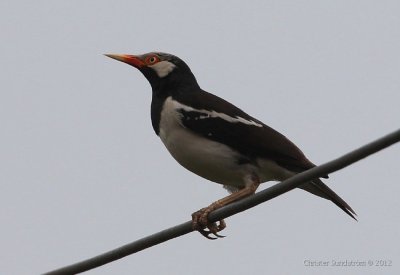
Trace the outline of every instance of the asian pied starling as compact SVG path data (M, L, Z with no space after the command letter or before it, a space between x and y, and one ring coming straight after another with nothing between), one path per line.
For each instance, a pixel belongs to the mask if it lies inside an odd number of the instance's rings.
M282 181L296 174L314 167L313 163L309 161L298 147L283 135L243 111L227 101L201 89L188 65L178 57L170 54L158 52L154 52L141 55L125 55L107 54L108 57L124 62L138 69L150 82L152 89L151 118L153 128L175 160L188 170L206 179L223 185L231 194L192 214L193 227L209 239L216 239L209 234L222 238L218 233L226 227L225 222L212 223L208 221L209 213L223 206L255 193L260 183L271 181ZM355 212L347 203L318 178L298 187L320 197L330 200L355 220Z

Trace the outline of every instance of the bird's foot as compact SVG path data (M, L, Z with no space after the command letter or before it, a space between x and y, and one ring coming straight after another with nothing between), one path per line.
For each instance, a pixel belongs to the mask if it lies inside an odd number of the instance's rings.
M209 206L193 213L192 216L192 225L193 229L199 231L202 235L208 239L214 240L218 238L222 238L226 236L224 236L219 234L218 231L219 232L226 228L226 224L224 220L221 220L217 222L212 223L208 221L208 217L209 213L210 213L218 208L222 207L221 206L215 203L214 203ZM213 234L215 237L209 235Z

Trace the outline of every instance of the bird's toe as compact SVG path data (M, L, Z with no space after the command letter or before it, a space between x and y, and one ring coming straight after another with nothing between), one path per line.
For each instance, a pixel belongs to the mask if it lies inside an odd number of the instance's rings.
M208 207L207 207L193 213L192 216L192 228L200 233L205 237L208 239L214 240L218 238L224 238L225 236L219 234L219 232L226 228L226 224L224 220L220 220L219 222L214 222L212 223L208 221L208 214L213 210ZM210 236L212 235L216 236L214 237Z

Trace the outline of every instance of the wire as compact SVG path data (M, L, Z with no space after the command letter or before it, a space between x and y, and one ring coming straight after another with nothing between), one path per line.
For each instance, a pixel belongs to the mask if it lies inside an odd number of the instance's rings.
M356 162L389 146L400 141L400 129L359 148L336 159L296 175L282 182L276 184L268 188L253 195L219 209L209 214L209 221L214 222L223 219L253 207L257 205L272 199L297 187L301 184L339 170ZM46 275L54 275L75 274L90 270L153 246L177 237L184 235L193 231L191 220L135 241L115 249L94 257L43 274Z

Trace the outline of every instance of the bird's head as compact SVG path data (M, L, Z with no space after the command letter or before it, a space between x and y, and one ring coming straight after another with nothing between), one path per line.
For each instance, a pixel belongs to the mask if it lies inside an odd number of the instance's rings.
M128 64L138 69L147 78L155 92L160 92L164 90L178 89L184 86L198 86L196 79L188 66L184 61L174 55L158 52L152 52L147 54L139 55L115 54L105 54L109 57Z

